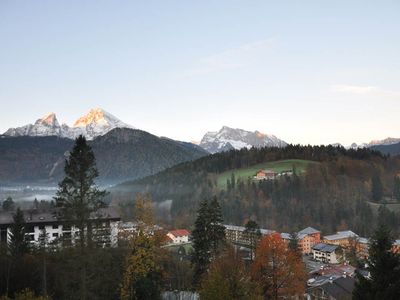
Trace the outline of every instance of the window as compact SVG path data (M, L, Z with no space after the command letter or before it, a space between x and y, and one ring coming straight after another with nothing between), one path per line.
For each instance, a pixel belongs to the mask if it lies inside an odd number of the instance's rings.
M52 236L56 238L58 238L58 233L53 233Z
M39 228L39 230L44 230L45 228L45 226L44 225L40 225Z
M53 225L52 228L54 229L58 229L60 227L57 225Z

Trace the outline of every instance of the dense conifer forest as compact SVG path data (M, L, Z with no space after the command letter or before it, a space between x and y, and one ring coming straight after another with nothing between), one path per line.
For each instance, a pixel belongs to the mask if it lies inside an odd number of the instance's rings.
M370 149L346 149L342 147L326 146L310 146L290 145L284 148L245 149L215 154L168 169L156 175L117 186L112 192L111 201L119 203L122 208L131 206L136 193L148 192L162 209L164 201L172 200L169 216L164 210L160 212L170 222L177 226L190 226L193 222L198 203L202 200L216 196L220 201L226 222L242 226L250 218L256 220L262 227L288 232L307 226L314 226L327 233L342 229L350 229L361 235L370 235L379 218L385 221L397 234L399 230L399 194L395 192L399 185L398 175L400 171L400 157L392 157ZM318 163L309 164L305 172L296 172L295 168L292 176L283 176L279 179L258 181L250 178L235 178L233 172L224 189L217 185L217 175L227 171L246 167L265 162L284 160L285 159L299 159L313 161Z

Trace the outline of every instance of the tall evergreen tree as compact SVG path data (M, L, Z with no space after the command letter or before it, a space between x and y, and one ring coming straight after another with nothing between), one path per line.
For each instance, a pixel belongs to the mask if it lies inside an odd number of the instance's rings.
M87 243L90 242L90 228L89 223L91 214L95 213L98 209L105 206L103 199L107 192L99 189L95 184L95 180L98 176L94 153L91 148L87 143L85 138L81 135L75 140L75 144L69 157L65 163L65 178L59 183L59 187L55 198L57 206L61 208L61 217L77 227L79 229L80 243L81 248L84 248ZM85 229L87 229L87 236L85 236Z
M358 281L353 292L353 299L360 300L373 300L384 299L391 300L400 299L400 255L392 252L393 240L390 230L385 225L380 225L373 236L370 243L368 263L368 269L370 273L370 280L360 275L357 276Z
M11 255L15 258L19 258L29 251L29 243L26 238L26 225L24 217L22 210L18 207L15 214L13 216L13 223L11 227L11 236L9 244L9 250Z
M81 252L79 266L80 264L80 299L87 299L88 295L87 286L88 277L87 273L88 257L86 251L86 247L92 245L92 225L90 221L91 216L102 207L104 207L103 197L107 194L105 191L99 189L95 184L95 180L98 176L94 154L91 148L87 143L85 138L81 135L76 140L69 157L65 163L65 178L59 183L59 187L55 198L57 206L61 208L60 217L70 224L75 225L79 230L79 244Z
M223 220L221 208L216 197L215 196L209 204L208 211L209 216L208 217L209 221L208 232L208 236L210 240L211 245L212 257L216 257L218 254L225 241L225 228L223 224Z
M223 225L223 221L221 208L215 196L211 202L205 200L200 203L200 207L197 213L197 217L195 223L195 228L192 233L192 238L194 251L191 259L194 266L194 282L198 283L202 276L208 269L210 263L213 258L217 257L222 245L225 243L225 228Z
M194 283L199 283L202 275L206 272L208 267L211 260L211 243L209 237L207 236L209 224L209 205L207 200L205 200L200 203L200 206L197 212L197 217L195 223L195 227L192 233L193 248L194 250L192 254L191 261L194 268Z
M12 198L10 197L11 196L7 197L7 199L3 201L2 206L3 210L7 211L11 211L14 210L15 206L15 204Z
M372 185L371 190L372 188L372 197L374 201L379 201L382 199L383 195L383 187L381 179L378 173L375 173L372 177Z
M253 262L255 250L257 245L257 243L261 237L261 232L258 223L253 220L249 220L245 225L245 228L244 233L247 234L249 240L250 246L249 244L250 250L250 258Z
M302 252L300 248L299 241L299 237L297 232L292 232L290 235L290 239L288 245L289 249L290 249L299 257L303 256L302 255Z
M394 198L398 201L400 201L400 175L396 175L394 178L394 182L393 193Z

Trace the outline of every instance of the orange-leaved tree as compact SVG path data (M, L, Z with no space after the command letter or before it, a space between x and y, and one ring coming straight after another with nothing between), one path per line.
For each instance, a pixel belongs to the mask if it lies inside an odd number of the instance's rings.
M277 299L283 296L288 296L303 295L306 277L304 265L300 257L292 250L288 248L286 244L281 238L279 234L270 234L261 239L256 250L256 258L252 265L252 278L261 286L263 293L265 299Z

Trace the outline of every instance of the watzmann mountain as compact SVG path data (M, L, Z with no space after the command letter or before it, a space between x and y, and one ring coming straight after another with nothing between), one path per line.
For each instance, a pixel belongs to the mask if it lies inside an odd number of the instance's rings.
M90 110L86 115L79 118L72 127L65 124L60 125L54 113L50 113L39 119L33 124L29 124L21 127L9 129L3 134L7 136L55 136L65 138L74 139L80 135L84 135L90 141L96 137L103 135L115 128L129 128L134 129L134 127L123 122L111 114L99 108Z
M219 131L215 132L207 132L202 139L199 145L201 147L210 153L214 153L232 150L234 149L249 148L247 149L254 147L258 148L265 147L285 147L287 143L273 135L265 134L258 131L252 132L241 129L236 129L224 126Z
M97 137L89 142L95 154L101 182L110 183L120 182L130 179L135 179L154 174L177 164L199 158L209 154L198 146L158 137L144 131L128 128L115 128L105 134ZM54 184L62 178L65 160L74 144L73 140L56 136L1 136L0 141L0 183L25 182Z

